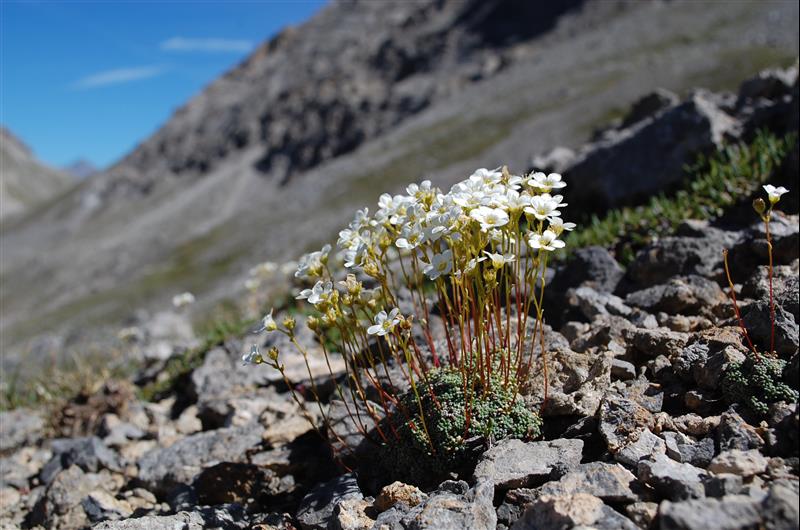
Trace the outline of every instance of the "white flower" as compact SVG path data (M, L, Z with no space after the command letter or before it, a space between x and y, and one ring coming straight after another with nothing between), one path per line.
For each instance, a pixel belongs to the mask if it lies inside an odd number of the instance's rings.
M779 201L781 196L789 191L788 189L782 186L776 187L770 184L768 184L763 186L763 189L767 192L770 203L775 204Z
M261 364L265 362L260 352L257 344L253 344L249 352L242 355L243 365L252 364Z
M419 224L417 224L404 226L401 232L401 237L394 244L399 248L409 250L416 248L424 239L424 234Z
M520 176L516 175L510 175L506 183L505 183L508 188L512 190L517 190L520 186L524 179Z
M430 180L424 180L419 184L413 183L406 187L406 191L408 195L413 197L418 198L426 193L431 191L432 187Z
M195 302L195 298L193 294L189 292L185 292L180 294L176 295L172 298L172 303L175 308L181 308L189 305Z
M495 184L499 183L502 177L502 172L498 169L493 170L489 170L485 168L480 168L473 173L469 178L470 181L475 182L481 182L485 184Z
M549 229L554 232L558 236L564 231L572 231L576 227L575 223L569 222L565 222L559 217L554 217L550 219Z
M531 196L526 193L521 194L517 191L513 189L509 189L506 193L503 201L504 205L509 212L520 212L531 203Z
M564 242L557 239L557 235L551 230L545 230L542 235L534 233L529 236L529 244L531 248L544 250L548 251L552 251L565 246Z
M491 253L487 251L483 252L488 256L492 263L492 266L496 269L501 269L506 264L513 263L515 259L514 254L509 254L505 255L497 253Z
M393 331L396 325L400 322L401 318L399 315L399 309L394 307L388 315L385 311L381 311L375 316L374 320L375 324L367 329L367 333L371 335L382 336Z
M326 301L332 290L332 282L328 281L324 285L322 281L318 281L312 289L303 289L295 299L307 299L310 304L317 305L324 301Z
M547 176L542 172L535 172L528 181L528 183L531 187L548 192L552 189L559 189L565 187L566 183L562 180L562 176L557 173L551 173Z
M506 225L509 221L509 217L507 213L500 209L481 206L471 211L470 216L481 224L481 228L484 232L490 229Z
M331 249L331 245L326 244L321 250L304 255L300 260L297 271L295 273L295 277L317 277L322 273L322 269L325 263L327 263L328 255Z
M452 251L448 249L440 254L432 255L431 263L424 268L423 272L432 280L447 274L451 271L453 263L452 262Z
M532 197L530 206L523 209L525 212L532 215L539 220L551 219L561 215L557 208L562 205L560 203L561 196L552 197L548 194L543 194L541 195Z
M263 317L261 327L254 333L260 333L264 331L268 333L272 332L278 329L277 324L273 318L273 313L274 309L271 309L269 313Z

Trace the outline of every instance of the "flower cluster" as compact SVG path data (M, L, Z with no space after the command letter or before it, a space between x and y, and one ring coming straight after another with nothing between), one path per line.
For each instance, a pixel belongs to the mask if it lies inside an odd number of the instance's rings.
M405 195L381 194L375 214L359 209L349 226L338 233L338 254L328 245L301 258L295 276L309 285L296 296L315 308L307 323L325 345L332 334L337 338L336 350L346 361L349 388L338 391L366 402L367 386L375 390L384 408L383 417L398 413L396 388L408 388L417 395L431 368L446 367L461 372L466 389L472 386L491 391L489 381L503 381L511 388L520 388L530 372L537 340L526 341L527 334L543 333L542 306L545 272L550 253L564 247L561 234L576 227L562 219L563 196L557 193L567 185L558 174L513 175L505 168L479 169L445 193L427 181L407 186ZM447 340L435 341L431 330L432 308L435 303ZM278 326L269 314L261 330L294 334ZM403 382L385 380L389 365L401 370ZM246 361L260 362L261 357L255 353L244 356ZM342 262L345 271L334 273L336 259ZM528 326L528 315L535 315L533 331Z

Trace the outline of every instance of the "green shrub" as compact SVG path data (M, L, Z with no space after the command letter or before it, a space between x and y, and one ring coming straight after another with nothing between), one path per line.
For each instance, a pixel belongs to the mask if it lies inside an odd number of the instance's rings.
M452 369L438 369L430 372L427 381L421 385L421 413L414 393L410 391L402 395L400 409L408 412L395 412L390 421L393 427L384 424L384 429L397 431L398 438L384 444L379 452L380 461L388 474L394 479L409 483L418 483L422 480L437 483L453 472L469 473L474 466L478 455L489 443L506 438L535 438L540 435L541 423L539 416L528 409L514 386L505 384L502 375L496 372L485 386L476 376L470 388L466 388L461 373ZM428 443L428 437L422 428L423 422L427 427L432 445ZM469 392L475 395L474 399L468 399ZM424 423L421 417L424 412Z
M798 401L798 393L783 381L783 374L787 361L762 355L756 356L748 353L747 359L742 363L736 363L729 366L724 373L721 384L723 395L726 401L731 404L739 403L744 405L760 416L764 416L768 413L769 405L779 401L794 402Z

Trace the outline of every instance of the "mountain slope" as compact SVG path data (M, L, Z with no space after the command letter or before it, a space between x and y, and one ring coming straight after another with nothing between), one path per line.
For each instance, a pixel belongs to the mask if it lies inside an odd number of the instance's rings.
M3 127L0 131L0 218L4 220L15 216L19 216L33 207L55 196L74 183L73 179L66 173L49 167L37 160L29 148L25 145L8 130Z
M658 85L679 92L692 87L729 88L762 67L791 63L798 52L795 3L593 2L544 16L517 11L515 6L537 3L491 2L336 3L305 24L278 36L179 110L166 125L113 168L90 178L38 217L4 230L1 285L4 312L0 323L5 349L45 330L79 329L83 332L122 319L137 308L164 305L173 293L188 289L199 295L199 310L235 293L246 270L259 259L287 260L330 237L356 208L373 203L379 193L427 176L445 186L475 167L508 164L518 169L527 167L531 155L557 145L580 146L594 128Z

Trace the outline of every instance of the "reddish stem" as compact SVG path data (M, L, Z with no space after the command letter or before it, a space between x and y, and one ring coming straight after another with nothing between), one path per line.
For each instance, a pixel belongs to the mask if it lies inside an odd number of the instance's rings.
M768 250L769 262L768 274L769 292L770 316L771 331L770 336L770 353L774 353L775 331L775 309L773 295L773 256L771 239L769 227L769 213L765 219L765 227Z
M731 277L728 264L728 250L723 248L723 258L725 271L730 290L730 294L738 323L748 344L749 348L753 351L754 355L758 358L758 354L752 342L742 319L735 293L734 284Z

